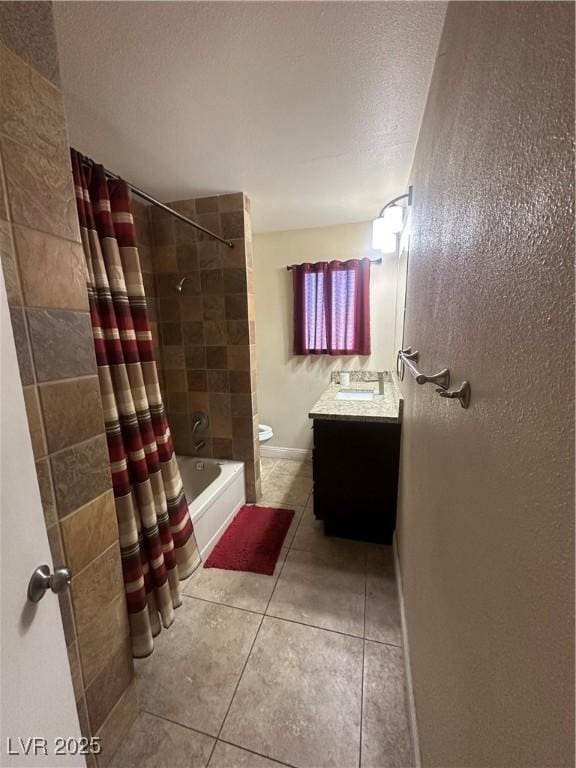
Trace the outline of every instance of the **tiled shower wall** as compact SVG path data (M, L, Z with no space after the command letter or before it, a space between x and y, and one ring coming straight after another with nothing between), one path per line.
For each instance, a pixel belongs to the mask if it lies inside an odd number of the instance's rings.
M245 461L247 500L256 501L260 494L260 472L254 336L255 317L254 306L252 239L249 200L241 193L168 203L171 207L232 242L234 247L230 248L212 239L158 208L150 208L152 276L146 271L150 266L145 230L145 217L140 206L135 209L142 232L139 237L145 284L153 320L153 329L158 335L160 348L158 360L166 409L177 453ZM193 433L194 413L206 413L210 419L207 431ZM176 291L177 282L186 275L187 279L181 294Z
M0 3L0 250L39 484L54 567L69 564L74 574L71 591L61 597L63 625L82 732L103 737L104 754L97 759L102 767L136 714L136 698L114 505L87 298L85 268L77 220L62 96L59 89L58 62L50 3Z

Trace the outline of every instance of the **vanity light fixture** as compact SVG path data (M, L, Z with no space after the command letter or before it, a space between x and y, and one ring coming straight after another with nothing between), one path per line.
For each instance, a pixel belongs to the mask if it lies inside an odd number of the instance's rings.
M373 220L372 249L379 250L383 253L393 253L397 250L398 240L398 235L402 230L404 218L404 208L396 204L405 198L409 207L412 202L412 186L409 186L408 192L396 197L387 203L381 210L377 218Z

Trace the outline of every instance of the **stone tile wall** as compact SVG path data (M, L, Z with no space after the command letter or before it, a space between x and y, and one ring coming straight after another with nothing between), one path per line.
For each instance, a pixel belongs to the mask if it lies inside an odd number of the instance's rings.
M260 494L260 472L256 391L255 323L253 279L252 239L249 200L239 193L174 202L169 204L180 212L234 243L233 249L221 244L157 208L151 208L152 267L155 280L144 277L156 297L157 325L160 349L159 364L162 370L163 395L176 450L184 454L245 461L247 498L255 502ZM201 433L192 433L195 412L209 414L209 429ZM188 278L180 295L176 290L178 280L184 276ZM202 440L205 447L195 447Z
M0 3L0 249L39 484L54 568L69 563L74 573L71 591L61 597L62 618L82 733L102 736L104 751L97 764L104 767L137 711L116 521L99 388L88 307L84 258L80 242L62 96L58 87L58 64L50 2Z

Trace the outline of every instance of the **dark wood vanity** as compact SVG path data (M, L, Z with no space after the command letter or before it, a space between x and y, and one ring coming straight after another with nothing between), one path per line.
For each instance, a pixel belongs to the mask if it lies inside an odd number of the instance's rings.
M386 400L374 398L370 404L349 402L345 404L334 399L339 387L334 384L327 390L309 415L313 422L313 450L314 516L323 521L326 535L391 544L396 522L396 516L401 428L401 399L398 389L391 383Z

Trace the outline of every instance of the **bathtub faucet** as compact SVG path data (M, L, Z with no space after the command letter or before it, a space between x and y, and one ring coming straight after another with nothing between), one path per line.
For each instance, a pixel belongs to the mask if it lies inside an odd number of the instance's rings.
M208 427L208 415L202 412L198 411L192 414L192 433L195 434L200 431L205 431Z
M206 445L205 441L201 440L199 441L193 445L195 452L197 452L202 449Z

